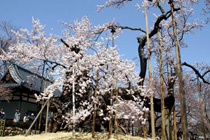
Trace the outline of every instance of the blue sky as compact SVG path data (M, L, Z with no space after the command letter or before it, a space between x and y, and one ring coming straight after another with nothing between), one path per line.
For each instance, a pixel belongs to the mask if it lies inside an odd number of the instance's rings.
M51 28L53 28L53 33L60 34L63 27L59 23L59 21L63 21L72 23L74 20L82 18L84 16L88 16L93 25L103 24L103 23L111 21L114 19L122 25L128 25L134 27L138 27L145 28L145 22L143 13L136 10L135 3L139 1L135 0L133 2L127 3L124 8L119 9L115 9L111 7L103 10L103 12L97 12L97 5L104 4L106 0L0 0L0 21L8 21L13 24L22 28L26 28L30 30L32 26L32 17L39 18L41 23L46 26L46 31L50 32ZM210 33L210 25L205 25L202 30L197 30L195 33L185 36L185 40L189 46L188 48L181 49L181 54L182 62L186 61L191 64L193 64L196 62L200 62L209 63L209 59L210 51L209 47ZM115 42L119 49L121 54L125 54L125 58L132 59L138 56L137 49L138 45L137 42L136 37L140 35L140 32L124 31L124 34ZM204 18L200 15L203 5L203 1L198 4L195 11L195 16L192 18L197 18L199 17ZM149 21L151 26L154 19L152 19L152 11L149 14ZM135 62L139 64L138 58ZM139 70L138 66L136 70Z

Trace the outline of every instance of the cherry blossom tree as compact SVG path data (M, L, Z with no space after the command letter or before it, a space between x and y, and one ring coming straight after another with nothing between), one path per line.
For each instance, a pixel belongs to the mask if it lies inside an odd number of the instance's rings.
M195 124L200 127L200 130L194 129L198 132L203 133L204 139L206 139L206 127L204 111L205 110L203 104L205 104L205 99L203 97L206 95L204 94L202 95L203 90L201 85L203 85L205 87L209 85L210 84L206 77L209 73L210 72L209 65L205 65L201 63L201 64L198 63L194 66L191 65L186 63L183 63L184 66L188 66L189 67L194 71L196 75L196 79L197 85L196 87L197 93L195 92L196 97L195 98L197 101L199 105L196 110L200 112L199 115L195 113L192 116L195 118L200 118L196 120L198 121L193 120L194 124ZM203 84L201 84L200 79L203 81ZM195 108L192 108L192 110L195 110L196 106ZM191 99L190 96L189 99ZM201 74L202 73L204 74ZM204 89L205 91L205 88ZM200 98L197 98L198 97Z
M62 88L62 94L58 101L53 102L54 106L59 105L55 110L60 114L54 114L53 119L57 121L63 128L72 129L75 125L79 127L87 118L93 118L93 123L98 116L107 121L111 119L112 113L117 113L117 106L121 103L128 102L121 98L121 94L113 96L114 104L107 104L107 97L112 99L110 94L117 89L118 85L122 87L126 87L126 94L130 94L132 100L141 105L141 109L135 107L136 113L135 118L143 121L143 125L147 121L141 117L142 113L140 110L148 111L147 107L149 103L147 94L149 93L143 85L146 78L148 54L151 54L158 59L158 44L157 31L161 28L163 60L163 64L167 71L167 79L165 83L165 88L167 87L168 96L165 99L165 105L167 109L167 101L170 102L168 97L172 97L174 102L174 89L175 86L177 66L175 62L175 55L173 51L175 44L175 38L172 33L172 18L171 20L172 11L167 8L168 1L164 0L156 1L158 0L148 1L144 0L136 4L137 10L144 12L144 6L148 9L157 9L154 14L154 23L149 32L149 36L151 43L150 50L146 50L145 47L147 41L146 32L142 27L135 27L123 26L112 21L104 24L93 27L87 17L77 20L72 24L61 22L65 28L62 32L62 36L58 36L51 34L47 35L44 29L46 27L41 25L39 20L32 19L33 25L32 30L22 29L13 32L16 37L17 41L10 47L8 52L2 49L0 59L3 61L15 61L19 64L23 64L41 74L45 68L44 65L51 69L50 75L56 77L53 84L48 87L44 93L37 95L37 100L53 98L53 91ZM134 65L130 62L121 58L117 51L117 47L105 47L105 42L112 39L112 35L110 29L116 30L115 35L116 39L123 29L139 31L141 35L137 37L138 45L138 50L140 62L140 71L139 76L134 70ZM196 29L202 27L199 21L192 19L191 15L193 12L192 6L199 0L184 0L182 1L174 0L174 9L176 21L176 25L178 37L177 38L181 47L188 47L183 38L185 34L192 32ZM98 10L112 6L116 8L124 7L125 4L134 0L109 0L103 5L98 6ZM76 113L74 116L72 107L74 103L70 102L72 99L73 85L75 86L76 104ZM161 99L155 98L156 110L162 110L158 105ZM103 33L106 32L105 37L100 38ZM134 103L129 104L132 108ZM147 100L143 98L147 95ZM93 133L95 130L93 124Z
M110 119L110 112L117 114L117 107L120 102L124 101L120 94L113 96L114 105L108 105L106 101L106 97L110 97L110 92L118 85L124 87L128 87L132 85L132 88L126 90L126 94L129 94L138 104L142 105L142 99L135 97L135 93L141 93L142 97L147 96L148 91L137 84L142 81L141 80L137 72L134 72L135 65L130 61L122 59L117 50L116 46L107 48L105 44L106 38L109 40L111 34L108 27L112 26L114 22L107 23L103 25L99 25L93 27L88 18L85 17L80 20L76 20L73 25L62 21L65 28L62 32L62 36L58 36L51 34L47 35L45 31L45 26L41 25L39 20L32 19L33 27L31 31L25 29L21 29L18 31L12 31L16 37L16 42L10 46L8 52L3 50L0 59L4 61L16 61L17 64L23 64L40 74L44 68L42 64L46 64L50 70L50 75L55 77L54 83L46 88L45 92L36 95L38 101L42 99L49 99L53 96L53 92L62 88L62 94L59 98L59 100L53 99L54 101L52 105L56 106L54 111L55 113L52 119L57 121L61 128L71 130L78 126L88 118L93 117L93 133L95 125L94 122L96 117L100 117L106 121ZM146 119L142 119L142 111L147 111L149 109L141 107L132 108L136 111L136 119L140 119L144 123ZM99 37L103 31L107 31L107 37L99 39ZM73 91L75 91L75 103L70 101L74 98ZM115 35L117 39L118 30ZM74 114L74 110L72 107L76 109ZM91 116L94 114L95 117Z
M145 79L147 63L147 56L145 52L148 51L152 54L157 54L158 47L157 35L156 35L159 28L161 28L162 36L162 42L164 49L163 55L164 55L172 60L170 61L174 61L174 56L173 49L175 45L175 38L173 34L172 33L172 17L171 19L172 11L170 10L165 10L167 6L168 2L168 1L165 0L157 1L156 0L150 1L145 0L141 2L143 3L137 2L136 6L138 10L144 12L144 7L147 7L147 9L157 9L160 11L159 12L156 10L156 13L152 14L154 15L154 23L149 32L149 36L152 46L151 45L151 50L146 50L145 47L147 39L145 34L146 32L143 28L126 26L116 25L116 27L125 30L125 29L129 30L140 31L143 35L137 38L139 44L138 49L139 56L140 62L140 77L144 79ZM197 0L193 1L189 0L179 1L174 0L176 1L172 1L173 3L173 9L176 14L175 17L176 21L176 25L179 44L181 47L185 47L188 45L184 43L183 36L189 32L195 31L194 30L194 29L202 27L202 25L196 20L193 21L191 17L193 11L192 7L198 2ZM133 2L133 0L109 0L111 1L107 1L104 5L99 5L98 8L99 11L105 8L112 6L115 8L123 8L126 3ZM172 64L175 66L176 68L176 64ZM187 21L189 20L190 22Z
M2 50L6 52L7 52L10 45L15 42L15 37L12 33L11 30L16 30L17 32L18 28L11 23L10 22L2 21L0 23L0 46L1 50ZM11 90L8 88L1 87L0 90L0 96L5 99L8 100L11 95ZM0 77L2 77L4 75L8 68L8 62L6 61L1 61L0 64ZM2 52L2 51L0 52L1 54Z
M4 21L1 21L0 24L0 48L5 51L8 51L8 49L10 45L11 44L15 42L15 37L12 33L11 30L16 30L17 32L18 28L19 27L14 26L12 23ZM0 70L1 68L0 72L1 76L4 74L7 69L7 63L6 61L2 61L0 65Z
M205 0L204 3L205 1L205 6L207 7L203 8L203 13L204 11L203 15L206 16L207 16L206 19L206 23L209 24L210 22L210 18L208 16L210 12L210 0Z
M184 84L184 90L186 94L186 108L188 120L189 132L189 136L198 135L196 134L202 133L202 128L199 103L198 93L198 89L196 77L194 73L194 71L189 71L189 69L185 69L183 74ZM168 91L168 75L170 79L171 77L169 72L169 76L166 70L165 72L164 79L164 91L167 92L173 92L175 99L175 112L176 120L177 132L182 132L182 128L181 123L182 121L181 116L180 103L178 87L177 76L175 76L173 87L173 91ZM153 75L154 79L153 81L154 91L158 91L156 92L155 93L155 97L158 98L160 97L160 88L159 75L159 71L154 71ZM205 103L206 105L205 99L208 100L206 97L208 96L208 89L209 85L204 83L201 83L203 110L205 110L204 105ZM155 112L155 121L156 131L160 133L161 123L160 118L161 116L159 112ZM196 69L199 69L201 74L209 69L204 70L204 67L202 71L199 67L196 66ZM171 132L173 132L173 125L170 125ZM173 118L170 118L170 122L174 122ZM207 80L207 74L204 78ZM170 110L173 112L168 112L174 114L173 110ZM169 130L169 135L172 135ZM204 123L208 125L207 121ZM203 65L203 66L207 68L207 67ZM167 99L167 95L165 95L166 97ZM207 129L206 127L206 131L207 133ZM164 69L167 70L167 68ZM167 134L168 136L168 131Z
M7 88L0 88L0 96L1 98L7 100L8 102L11 96L11 92L12 93L11 89Z

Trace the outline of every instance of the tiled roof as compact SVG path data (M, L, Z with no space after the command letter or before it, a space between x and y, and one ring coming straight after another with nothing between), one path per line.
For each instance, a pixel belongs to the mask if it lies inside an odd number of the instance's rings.
M0 85L0 87L6 87L23 86L29 89L40 92L43 92L45 85L45 88L51 84L54 83L48 79L46 81L45 78L37 74L33 73L32 72L17 65L13 64L11 64L8 69L8 71L13 79L16 83L17 84L8 84ZM58 90L53 93L57 96L58 96L62 93Z

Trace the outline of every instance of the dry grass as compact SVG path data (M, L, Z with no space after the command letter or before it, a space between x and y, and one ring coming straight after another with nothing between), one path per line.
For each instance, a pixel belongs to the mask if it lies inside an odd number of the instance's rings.
M44 134L32 135L26 137L22 135L16 136L12 136L0 137L0 140L93 140L95 139L90 138L92 137L91 133L76 133L75 137L72 136L72 132L58 132L56 133L48 133ZM118 135L118 138L114 138L114 136L113 134L111 139L109 139L110 140L144 140L143 138L130 136L128 135ZM103 140L108 140L108 139L108 134L106 133L96 133L95 140Z

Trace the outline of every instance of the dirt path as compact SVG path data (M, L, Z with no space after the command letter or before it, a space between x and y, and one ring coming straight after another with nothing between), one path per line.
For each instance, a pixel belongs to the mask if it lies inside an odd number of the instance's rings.
M76 137L74 139L71 132L58 132L56 133L50 133L35 135L31 135L26 137L21 135L17 136L12 136L0 137L0 140L93 140L90 133L76 133ZM118 140L145 140L139 137L136 137L121 135L119 135L118 138ZM96 139L94 140L107 140L107 133L96 133ZM117 140L113 138L109 140Z

